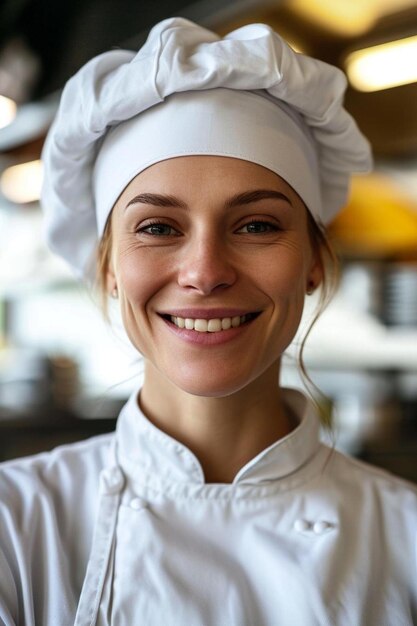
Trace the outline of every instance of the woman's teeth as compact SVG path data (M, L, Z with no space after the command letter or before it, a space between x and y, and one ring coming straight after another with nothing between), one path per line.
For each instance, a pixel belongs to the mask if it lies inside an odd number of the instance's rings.
M222 330L227 330L231 328L236 328L245 322L249 316L244 315L242 316L227 317L220 319L195 319L170 316L170 319L176 326L190 330L194 330L198 332L218 332Z

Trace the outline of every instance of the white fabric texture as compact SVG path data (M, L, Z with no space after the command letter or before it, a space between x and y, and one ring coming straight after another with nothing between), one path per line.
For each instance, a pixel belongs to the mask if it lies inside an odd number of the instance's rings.
M318 420L311 405L298 392L285 390L285 400L299 418L299 427L248 462L237 474L232 484L205 484L201 466L190 450L155 427L141 412L134 393L120 415L116 435L106 435L30 458L0 465L0 625L5 626L56 626L83 625L210 626L372 626L412 626L417 620L416 537L417 522L417 488L385 472L349 458L320 443Z
M46 140L42 155L45 173L42 195L47 239L51 248L66 259L80 277L91 276L94 254L108 206L100 208L94 195L93 178L94 166L106 133L113 127L129 120L160 103L173 94L226 88L243 92L264 90L268 97L289 108L312 137L318 165L321 203L318 207L314 195L308 199L316 218L327 224L346 203L349 181L352 171L367 171L372 164L369 145L342 104L347 79L340 70L325 63L294 52L279 35L266 25L254 24L242 27L222 37L183 18L169 18L156 25L151 31L145 44L137 53L124 50L115 50L99 55L86 64L65 86L57 115ZM113 196L122 192L116 178ZM274 163L280 170L280 162L277 158ZM101 214L99 228L96 215Z
M207 90L172 94L161 103L110 130L104 139L95 163L93 175L93 187L96 206L96 216L99 236L103 233L107 218L120 193L136 175L151 165L165 159L188 155L213 155L239 158L261 165L277 173L294 188L316 218L320 220L322 203L319 166L314 142L302 120L288 108L277 104L277 100L263 96L261 91L255 92L218 88Z

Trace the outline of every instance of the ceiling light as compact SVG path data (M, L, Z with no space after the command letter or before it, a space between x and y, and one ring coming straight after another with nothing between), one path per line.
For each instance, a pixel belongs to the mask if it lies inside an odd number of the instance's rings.
M375 19L375 15L373 2L358 0L339 0L336 2L333 0L291 0L289 7L310 22L319 25L320 27L342 36L355 36L366 32L372 25Z
M0 95L0 128L4 128L12 122L16 115L17 107L15 102L11 99L7 97Z
M9 167L2 174L0 180L0 187L1 191L6 198L12 202L22 204L39 200L43 177L43 169L41 160L33 161Z
M345 63L348 76L352 86L361 91L368 92L376 91L410 83L417 82L417 35L403 39L382 44L353 52L347 56Z
M405 9L415 6L415 0L291 0L287 0L287 4L290 10L297 13L305 20L340 36L357 36L370 30L377 21L385 16L397 13Z

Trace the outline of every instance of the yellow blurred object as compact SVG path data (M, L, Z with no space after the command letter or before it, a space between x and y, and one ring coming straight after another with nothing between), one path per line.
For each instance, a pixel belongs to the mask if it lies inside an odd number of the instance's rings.
M0 129L5 127L10 124L11 124L15 117L16 117L17 107L16 103L11 99L0 94Z
M2 174L0 178L0 190L7 199L15 203L27 203L39 200L41 191L43 176L43 165L40 159L8 167Z
M417 35L358 50L348 55L345 62L348 76L352 86L361 91L370 92L412 83L417 81Z
M287 1L289 8L307 20L322 27L329 31L342 36L357 36L365 33L382 17L414 6L416 0L292 0Z
M387 177L381 174L353 177L350 202L347 206L332 223L329 228L330 233L336 244L345 254L358 255L365 257L391 257L417 251L417 203L409 198L398 186Z

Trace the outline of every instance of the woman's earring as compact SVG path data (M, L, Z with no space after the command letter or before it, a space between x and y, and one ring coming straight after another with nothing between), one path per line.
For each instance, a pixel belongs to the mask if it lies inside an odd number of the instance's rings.
M307 287L306 291L307 295L312 295L315 290L315 283L314 285L313 281L310 281L307 286Z
M111 292L111 296L113 299L117 299L118 297L118 292L117 287L114 287L112 291Z

